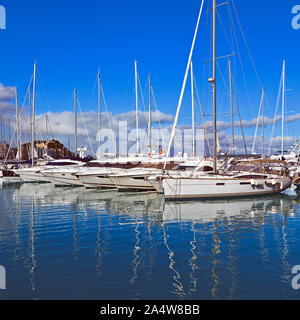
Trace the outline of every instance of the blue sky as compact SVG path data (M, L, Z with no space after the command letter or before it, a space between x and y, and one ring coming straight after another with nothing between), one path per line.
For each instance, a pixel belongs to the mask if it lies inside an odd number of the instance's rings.
M6 7L7 15L7 30L0 30L1 52L0 66L1 74L0 82L5 86L17 86L20 91L20 96L24 96L32 72L34 59L38 62L39 83L37 113L73 111L73 91L76 86L82 106L85 111L97 110L95 84L97 69L101 68L104 89L109 109L114 114L134 110L134 71L133 60L138 59L142 87L146 87L147 75L151 73L153 86L160 111L167 114L175 114L192 38L201 1L197 0L181 1L159 0L145 1L131 0L97 1L87 0L83 2L62 0L44 1L31 0L27 1L1 0L0 4ZM255 65L267 95L266 116L273 118L283 59L287 60L287 82L289 91L287 93L287 109L295 113L299 113L300 87L300 65L299 61L300 39L300 30L294 30L291 25L292 16L291 9L298 1L286 1L256 0L250 1L234 0ZM247 79L248 97L240 73L236 74L236 84L240 102L241 115L244 120L250 120L257 117L260 89L241 36L237 28L238 37L245 75ZM202 79L210 77L203 72L203 62L208 59L209 45L209 1L206 2L195 52L195 76L199 81L200 95L206 112L211 113L207 102L208 86ZM222 56L231 53L224 34L219 23L218 42L218 55ZM220 111L226 111L228 107L221 83L219 88ZM183 118L180 123L184 123L190 114L188 96L184 102ZM227 31L227 9L221 6L218 10ZM294 135L298 127L297 121L289 124L287 134ZM226 77L226 61L220 61L220 68Z

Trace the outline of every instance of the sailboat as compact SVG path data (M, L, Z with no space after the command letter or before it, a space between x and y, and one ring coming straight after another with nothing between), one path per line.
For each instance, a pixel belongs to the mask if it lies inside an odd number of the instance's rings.
M288 177L283 177L276 175L271 175L262 173L244 172L219 172L217 166L217 151L218 147L217 124L217 72L216 39L217 23L216 25L217 9L216 0L213 0L213 9L212 7L213 16L213 77L209 79L213 90L213 152L213 171L210 173L197 172L197 170L191 173L179 173L175 175L166 174L156 177L156 186L159 180L166 199L186 199L209 198L225 198L245 196L253 196L280 193L289 188L293 181ZM177 124L180 109L183 97L187 76L190 69L193 52L203 8L204 0L202 1L189 58L183 85L180 96L168 153L169 154L175 129Z

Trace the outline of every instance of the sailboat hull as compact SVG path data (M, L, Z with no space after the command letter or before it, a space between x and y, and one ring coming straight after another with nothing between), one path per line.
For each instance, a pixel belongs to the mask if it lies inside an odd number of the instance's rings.
M186 178L175 179L164 179L162 183L166 200L167 199L199 199L203 198L207 199L214 198L226 198L263 195L280 193L291 187L292 183L291 179L287 178L267 179L251 179L247 180L235 179L220 179Z

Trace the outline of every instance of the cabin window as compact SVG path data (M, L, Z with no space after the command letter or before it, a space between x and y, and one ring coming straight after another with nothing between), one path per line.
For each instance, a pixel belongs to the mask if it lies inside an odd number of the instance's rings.
M220 186L224 186L226 184L224 183L218 183L215 185Z
M249 182L241 182L240 185L251 185L251 183Z

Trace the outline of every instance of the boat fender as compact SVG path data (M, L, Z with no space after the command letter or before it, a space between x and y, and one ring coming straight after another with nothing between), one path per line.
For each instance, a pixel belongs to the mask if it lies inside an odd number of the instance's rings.
M255 185L255 180L253 179L251 179L251 184L252 186Z
M277 184L277 180L276 182L273 178L272 181L272 185L274 186Z

